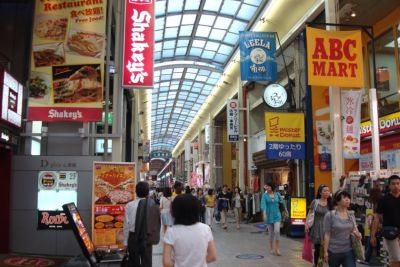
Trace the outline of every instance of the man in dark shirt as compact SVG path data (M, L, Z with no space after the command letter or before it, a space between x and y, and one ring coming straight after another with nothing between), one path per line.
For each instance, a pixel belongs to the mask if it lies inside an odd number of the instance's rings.
M218 210L220 211L221 215L221 221L223 229L227 229L227 213L229 208L230 198L229 194L227 190L227 185L223 185L223 187L222 191L218 194L217 199L218 197Z
M396 175L392 175L389 179L389 185L390 193L381 198L378 203L374 216L374 220L371 233L371 245L376 246L376 234L379 224L382 223L383 228L388 227L397 227L397 229L400 229L400 177ZM398 235L396 239L390 240L384 237L384 245L389 255L390 267L400 267L400 240Z

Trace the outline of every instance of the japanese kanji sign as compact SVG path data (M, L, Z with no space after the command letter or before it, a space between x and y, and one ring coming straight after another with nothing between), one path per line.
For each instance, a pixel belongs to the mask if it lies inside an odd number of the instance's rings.
M239 103L237 99L232 99L228 101L227 106L227 126L228 142L238 142L239 140Z
M343 157L346 159L356 159L360 158L360 131L361 109L361 104L363 92L362 90L341 90L341 109L342 127L343 149Z
M280 113L266 112L265 115L266 143L266 155L267 159L305 159L305 144L304 115L303 113Z

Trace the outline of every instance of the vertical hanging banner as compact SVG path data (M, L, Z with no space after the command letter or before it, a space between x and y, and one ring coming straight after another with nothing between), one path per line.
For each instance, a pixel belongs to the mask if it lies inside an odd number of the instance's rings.
M228 142L238 142L240 133L239 130L239 101L236 99L230 99L232 100L228 100L227 107L227 128Z
M124 248L123 242L124 238L123 230L124 212L124 208L126 204L134 199L136 179L135 172L135 163L113 162L93 162L93 204L92 208L93 216L92 222L93 235L92 233L93 242L96 247L111 248L117 247Z
M154 14L154 0L125 0L124 21L124 32L122 70L122 88L153 88L153 72L154 60L153 56L154 52L154 27L155 23Z
M103 94L103 82L105 31L106 11L107 1L84 1L66 0L61 2L57 1L35 1L35 12L34 16L30 76L29 87L28 120L32 120L54 122L58 121L77 122L101 121Z
M241 80L256 81L275 81L277 78L276 47L275 34L274 32L251 32L239 31L240 51L240 62Z
M362 100L363 90L341 90L341 111L342 125L343 147L343 157L346 159L360 159L360 132L361 110L361 104Z
M307 27L306 29L307 39L307 49L308 77L309 85L322 86L353 87L363 87L364 83L363 61L362 46L361 31L329 31Z
M305 159L305 140L304 117L304 113L281 113L265 112L266 147L266 159Z

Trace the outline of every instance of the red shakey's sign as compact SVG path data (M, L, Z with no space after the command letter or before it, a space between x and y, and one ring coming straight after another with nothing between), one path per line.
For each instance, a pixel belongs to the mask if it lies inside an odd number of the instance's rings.
M127 88L149 88L153 86L153 77L154 29L154 5L153 0L127 0L125 3L124 26L125 24L124 38L122 87Z

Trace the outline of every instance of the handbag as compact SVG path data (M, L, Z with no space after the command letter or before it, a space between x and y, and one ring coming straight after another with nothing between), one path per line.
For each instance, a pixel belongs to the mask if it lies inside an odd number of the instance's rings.
M382 236L387 240L393 240L399 237L400 234L399 229L399 228L392 226L384 226L382 229Z
M306 218L306 222L309 228L311 228L313 226L315 215L315 211L318 205L319 201L319 199L316 199L315 202L314 206L311 212L308 213Z
M311 263L313 262L312 244L311 239L310 241L308 232L306 232L304 242L303 241L302 259L303 259Z
M357 260L364 261L365 261L365 255L364 248L362 244L361 240L358 239L358 234L359 234L357 226L355 220L354 216L352 216L352 219L354 227L354 231L350 234L351 244L354 254Z

